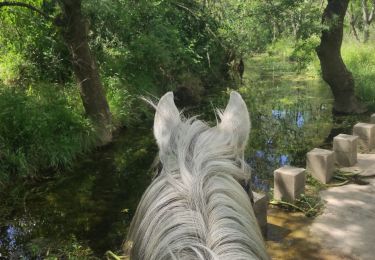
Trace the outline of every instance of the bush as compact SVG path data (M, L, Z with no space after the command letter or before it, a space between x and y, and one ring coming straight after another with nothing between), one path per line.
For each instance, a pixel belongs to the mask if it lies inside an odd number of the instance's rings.
M108 77L104 79L104 83L106 87L106 94L112 116L112 122L115 128L122 127L122 126L132 124L132 119L134 118L134 114L132 114L132 110L131 108L134 101L134 97L130 94L126 87L125 83L122 82L120 78L114 76L112 77Z
M352 73L355 80L356 88L356 93L362 100L372 106L375 102L375 90L374 86L375 78L375 44L370 43L368 44L358 43L349 41L343 43L342 50L342 54L344 61L349 69Z
M63 167L70 166L74 158L78 155L83 153L93 147L95 143L95 135L90 121L84 117L79 109L76 109L75 104L70 102L65 93L60 89L53 85L42 85L35 89L30 89L26 91L21 91L14 88L0 88L0 172L0 176L7 178L10 173L16 173L20 175L34 175L40 169Z
M291 38L282 38L278 40L273 43L268 47L267 52L270 56L275 57L281 58L285 61L288 61L292 63L294 68L297 72L309 72L310 66L318 61L315 50L316 46L319 44L320 38L315 35L313 35L308 38L295 40Z

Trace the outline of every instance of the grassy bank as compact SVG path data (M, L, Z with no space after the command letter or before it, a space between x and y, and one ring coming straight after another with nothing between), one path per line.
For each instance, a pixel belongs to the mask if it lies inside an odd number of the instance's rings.
M16 176L23 176L40 177L42 172L48 174L53 170L69 167L78 156L93 149L96 143L96 136L90 120L85 117L78 91L75 86L65 86L50 84L37 84L27 89L2 86L0 92L0 181L5 181ZM133 100L126 90L118 87L114 83L107 88L107 94L113 117L114 127L120 127L129 121L130 115L129 107Z
M365 44L353 41L345 41L342 47L342 54L344 61L349 69L352 73L355 80L356 88L356 92L359 97L367 104L372 111L375 111L375 88L374 84L375 80L375 42L370 42Z
M27 90L22 90L6 87L0 88L0 120L2 123L0 127L1 146L0 169L2 178L11 178L12 173L13 174L34 176L38 169L57 168L61 166L69 166L70 164L77 155L89 150L94 145L95 137L90 121L83 117L81 112L75 104L76 101L73 95L69 95L67 91L59 89L59 86L41 85L37 87Z
M352 72L355 82L355 90L358 97L368 106L371 111L375 111L375 89L374 85L375 79L375 42L362 43L350 38L344 40L341 50L343 59L348 69ZM319 37L313 37L309 39L297 43L293 40L289 39L280 39L269 47L267 52L271 56L280 58L287 62L291 63L293 70L297 71L301 74L321 78L321 73L319 61L315 53L315 48L319 43Z

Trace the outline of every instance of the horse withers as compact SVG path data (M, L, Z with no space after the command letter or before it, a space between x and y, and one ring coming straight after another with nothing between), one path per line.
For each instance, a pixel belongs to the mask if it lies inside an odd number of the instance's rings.
M161 170L143 195L131 224L125 247L126 252L132 260L234 260L269 259L261 233L248 196L240 183L247 183L251 177L244 159L244 151L250 131L250 120L246 104L238 93L233 91L230 95L229 102L224 112L217 111L222 122L211 128L205 123L195 118L185 119L180 114L174 103L173 93L169 92L163 96L155 107L156 111L154 122L154 133L159 149L159 158L162 166Z

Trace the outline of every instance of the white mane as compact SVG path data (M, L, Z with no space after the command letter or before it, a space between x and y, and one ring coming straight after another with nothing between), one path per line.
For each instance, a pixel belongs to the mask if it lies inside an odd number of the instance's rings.
M250 177L248 171L244 171L243 153L250 129L250 121L246 106L240 95L236 92L232 92L229 103L224 112L219 114L222 122L212 129L201 121L195 119L181 120L179 113L173 102L173 94L169 92L161 98L156 108L154 132L160 150L159 157L163 167L160 173L144 193L132 222L127 239L127 252L132 260L191 260L195 259L208 260L233 260L268 259L264 243L248 196L238 181L247 182Z

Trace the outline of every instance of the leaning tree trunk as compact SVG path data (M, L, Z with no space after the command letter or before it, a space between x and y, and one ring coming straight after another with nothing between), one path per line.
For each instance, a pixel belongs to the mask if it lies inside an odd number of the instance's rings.
M63 35L66 44L67 44L72 57L73 69L76 78L78 82L81 96L86 114L94 123L99 139L99 145L103 145L111 141L112 137L111 124L111 115L99 74L94 56L91 54L88 42L88 36L87 23L85 20L81 10L81 0L59 0L63 13L64 30Z
M331 88L334 98L334 112L347 114L352 113L362 113L367 109L360 103L355 95L354 88L355 86L352 74L346 67L341 56L341 48L343 36L343 24L346 11L348 6L349 0L328 0L328 4L323 13L322 20L322 24L329 28L323 29L321 37L321 43L316 49L316 51L320 61L323 78Z

